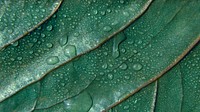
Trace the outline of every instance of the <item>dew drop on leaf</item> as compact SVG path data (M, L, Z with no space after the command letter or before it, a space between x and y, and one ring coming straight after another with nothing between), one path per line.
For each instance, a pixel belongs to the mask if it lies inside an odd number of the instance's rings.
M16 47L17 46L19 45L19 42L17 41L13 43L11 43L11 45Z
M53 27L54 26L51 25L47 26L47 31L52 31Z
M109 26L104 26L103 31L104 31L108 32L112 30L113 29Z
M108 74L108 79L112 80L114 78L113 74Z
M63 37L59 39L59 42L60 46L64 46L68 41L68 37L66 36L67 37Z
M119 67L120 69L125 70L128 68L127 64L126 63L122 63Z
M76 56L76 47L73 45L67 45L64 49L64 55L70 58Z
M119 34L114 38L113 43L113 49L112 56L115 58L119 57L120 53L119 52L119 47L120 43L121 43L126 39L126 35L125 37L124 33L121 33Z
M52 56L46 59L47 64L52 65L53 65L59 62L59 60L58 56Z
M143 66L139 63L137 63L133 65L133 69L137 71L141 70Z
M102 66L103 69L107 69L108 66L107 63L104 63Z
M53 46L53 44L52 43L48 43L45 45L49 48L52 48Z

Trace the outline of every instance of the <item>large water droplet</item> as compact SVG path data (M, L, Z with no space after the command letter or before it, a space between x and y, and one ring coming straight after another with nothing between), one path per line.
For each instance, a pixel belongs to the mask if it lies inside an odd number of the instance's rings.
M46 59L47 64L52 65L53 65L59 62L59 58L56 56L52 56Z
M70 58L76 56L76 47L73 45L68 45L64 48L64 52L65 56L69 57Z
M66 36L67 37L63 37L59 39L59 43L62 47L63 46L68 42L68 37Z
M143 66L139 63L137 63L133 65L133 69L137 71L141 70Z
M102 29L107 32L112 30L113 29L109 26L106 26Z
M64 106L67 112L69 111L70 112L85 112L89 111L91 107L93 102L91 97L87 92L83 92L77 96L70 99L64 101Z
M126 35L125 37L124 33L120 33L114 38L113 45L113 49L112 56L115 58L119 57L120 53L119 52L119 47L120 43L124 41L126 39Z

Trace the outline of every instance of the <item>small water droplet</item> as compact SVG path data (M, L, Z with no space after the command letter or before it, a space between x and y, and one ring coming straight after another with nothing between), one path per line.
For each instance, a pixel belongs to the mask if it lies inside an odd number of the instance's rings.
M107 78L108 76L108 79L112 80L114 77L112 74L108 74Z
M139 63L137 63L133 65L133 69L137 71L141 70L143 66Z
M52 65L53 65L59 62L59 58L56 56L52 56L46 59L47 63L47 64Z
M100 15L105 15L107 13L104 11L99 12L102 14Z
M124 11L123 14L126 16L130 16L129 13Z
M112 30L113 29L109 26L106 26L102 29L107 32Z
M52 43L48 43L45 45L49 48L52 48L53 46L53 44Z
M67 37L63 37L59 39L59 43L62 47L63 46L68 42L68 37L66 36Z
M122 63L119 67L120 69L125 70L128 68L127 64L126 63Z
M124 0L120 0L120 3L123 4L124 4Z
M24 58L20 57L17 57L18 60L22 60Z
M70 58L76 56L76 47L73 45L68 45L64 48L64 52L65 56L69 57Z
M93 10L93 12L95 15L99 13L98 12L97 10Z
M107 63L104 63L102 66L103 69L107 69L108 65Z
M16 47L17 46L19 45L19 42L17 41L13 43L11 43L11 45Z
M54 28L52 27L54 26L50 25L48 26L47 27L47 31L50 31Z

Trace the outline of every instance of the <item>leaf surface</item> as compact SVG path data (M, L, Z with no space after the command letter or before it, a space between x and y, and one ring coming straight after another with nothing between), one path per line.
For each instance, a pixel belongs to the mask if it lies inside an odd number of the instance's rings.
M104 41L124 28L133 21L145 11L151 2L151 0L135 1L131 0L124 2L114 1L116 0L108 1L107 0L101 1L78 1L70 0L68 1L64 1L56 14L41 26L17 42L18 44L13 46L9 46L0 52L0 74L1 78L0 87L0 91L2 91L0 95L0 101L1 101L28 85L42 78L49 72L70 60L76 56L84 53L96 47ZM116 20L111 22L110 20Z
M19 0L21 1L15 0L1 0L0 3L0 49L13 42L17 40L25 35L29 32L33 30L45 21L52 15L54 14L59 7L62 1L63 0L44 0L40 1L34 0ZM16 45L18 43L13 43L13 45Z

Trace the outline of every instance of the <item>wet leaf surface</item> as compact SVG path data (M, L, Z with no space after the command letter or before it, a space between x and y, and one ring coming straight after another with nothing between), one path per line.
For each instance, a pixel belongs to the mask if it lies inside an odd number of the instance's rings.
M12 43L22 37L37 27L50 17L53 13L54 14L59 7L62 1L63 0L45 0L41 1L33 0L19 0L21 1L15 0L1 0L0 3L0 49L11 43L14 45L18 44L16 43Z
M44 77L47 73L65 63L76 56L84 53L92 49L93 49L116 33L120 31L137 18L146 10L148 6L151 2L151 0L135 1L130 0L122 3L118 1L106 1L108 0L100 1L76 1L73 0L69 1L64 1L61 6L58 10L58 12L54 14L52 18L51 18L41 26L32 32L28 35L16 42L17 44L12 45L0 51L0 74L1 78L0 87L0 91L2 91L0 95L0 101L1 101L18 91L24 87ZM110 20L116 20L111 22Z
M179 0L175 1L171 0L155 0L150 4L151 1L122 1L124 0L114 1L110 1L84 1L80 2L64 1L56 14L42 25L28 35L18 41L13 45L1 50L0 55L0 73L1 79L0 88L1 92L0 97L2 101L0 104L0 109L7 108L8 104L12 102L12 110L23 111L23 108L16 108L19 104L17 101L23 102L20 106L24 106L27 111L31 110L35 112L93 112L108 111L112 112L125 111L144 111L157 112L169 110L172 111L200 111L199 102L199 73L200 69L199 60L199 53L200 27L199 23L200 17L200 8L199 1ZM31 94L27 93L39 84L40 85L36 92L35 91L29 104L23 103L28 99L22 97Z

